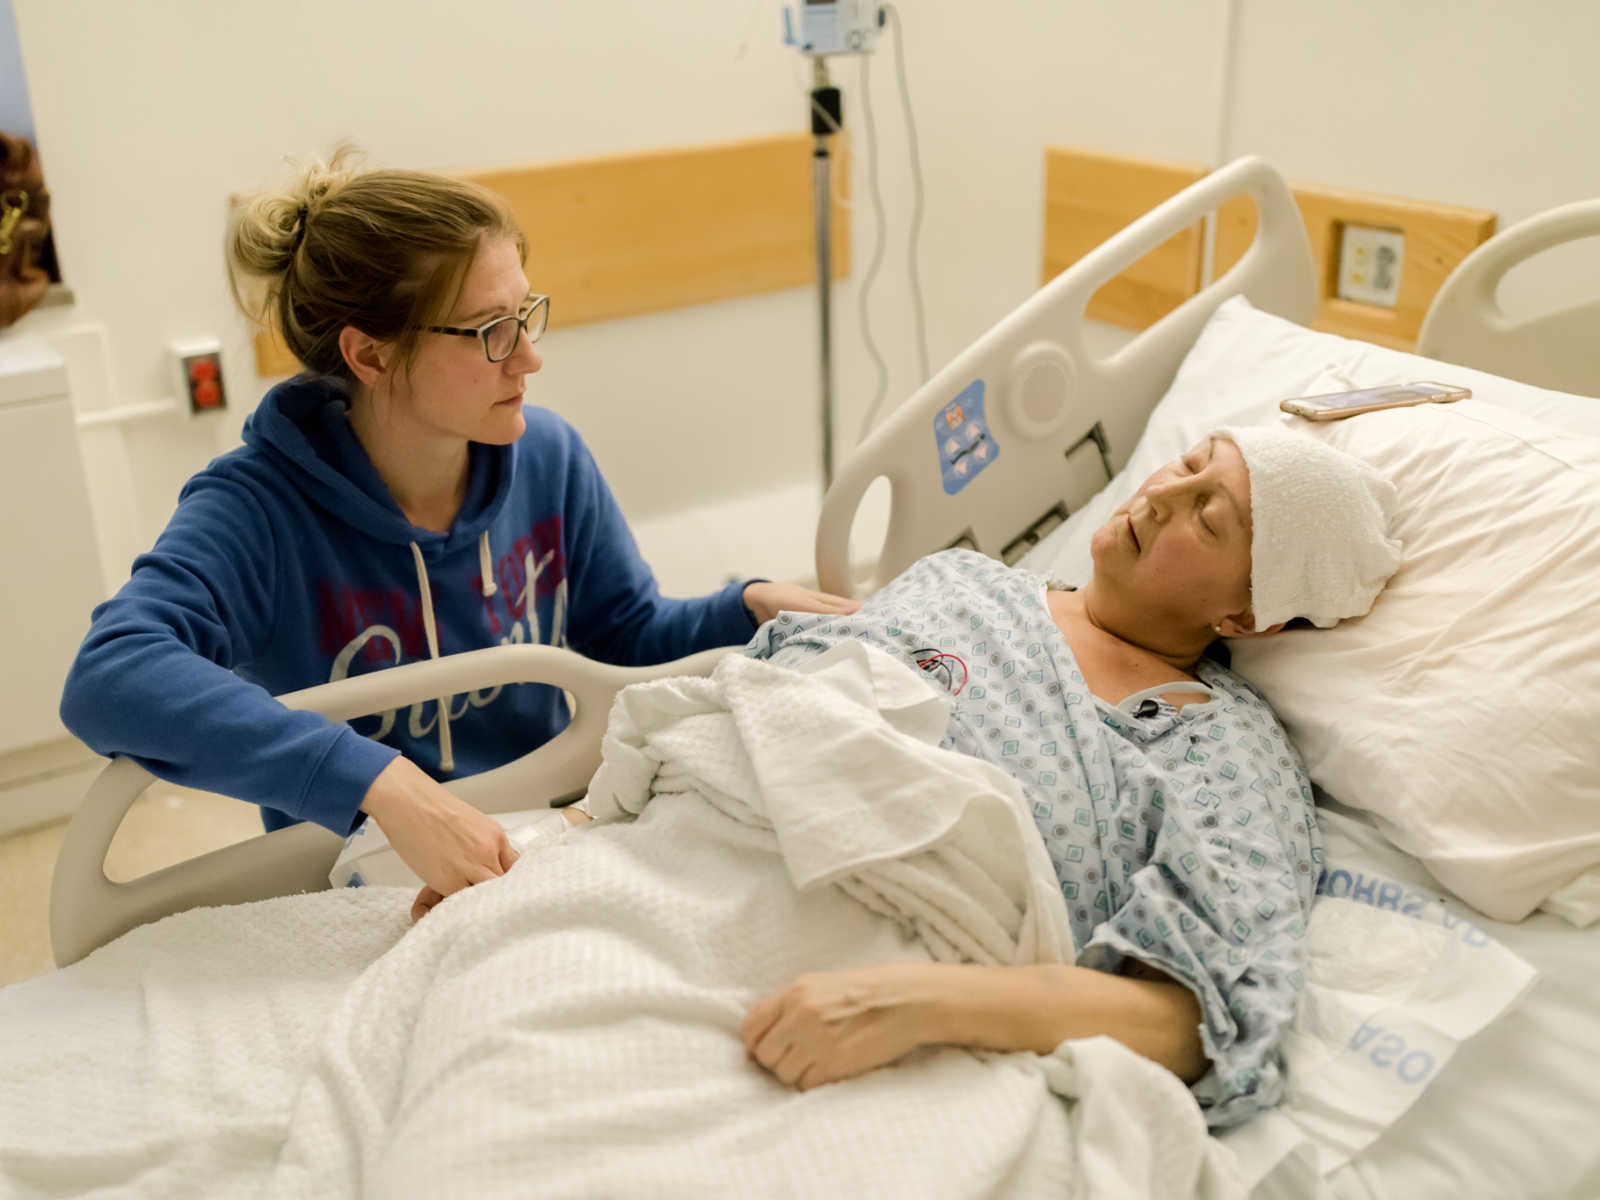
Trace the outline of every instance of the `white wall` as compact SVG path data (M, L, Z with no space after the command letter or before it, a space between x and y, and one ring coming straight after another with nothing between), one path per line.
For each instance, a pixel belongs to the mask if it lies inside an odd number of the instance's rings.
M166 521L182 480L231 444L259 392L246 329L226 294L220 252L227 196L269 180L280 157L356 139L384 164L444 168L554 159L805 129L808 70L780 41L778 0L593 0L482 0L448 8L428 0L287 0L268 7L236 0L152 0L129 6L87 0L14 0L39 137L49 170L65 276L79 304L26 319L46 333L103 321L111 351L104 402L137 403L165 395L162 348L171 337L222 336L233 408L218 424L157 421L94 437L108 578L117 578ZM1057 142L1196 162L1260 150L1293 178L1479 205L1512 218L1600 191L1600 159L1591 152L1600 81L1584 58L1600 41L1600 11L1588 0L1509 6L1482 0L1396 4L1374 0L990 0L900 0L927 192L922 262L931 358L942 363L1038 286L1043 146ZM817 477L815 294L801 290L552 333L531 396L580 426L634 522ZM917 383L904 245L912 196L891 41L886 37L870 71L891 240L870 308L891 365L890 405ZM855 142L855 275L837 291L835 342L841 444L852 441L877 381L858 334L856 297L872 239L857 63L835 61ZM790 540L809 541L809 513L792 513ZM1220 75L1230 26L1232 71Z
M1264 153L1290 178L1469 205L1499 212L1501 229L1558 204L1600 196L1600 75L1594 68L1600 49L1600 7L1591 0L1544 0L1520 5L1488 0L1240 0L1226 153ZM1507 277L1506 305L1550 306L1562 296L1592 296L1600 270L1600 243L1560 251L1562 270L1535 260Z
M46 149L65 276L79 298L77 312L29 317L46 331L88 318L106 322L118 403L138 403L165 395L162 350L168 339L214 333L224 338L232 410L221 427L152 421L122 435L134 491L115 505L138 514L115 574L164 524L183 478L230 444L258 391L245 328L227 297L219 252L228 195L269 179L280 157L355 138L384 163L436 167L534 161L805 129L808 74L800 57L780 44L781 14L772 0L566 4L547 0L485 0L446 9L428 0L291 0L265 8L237 0L170 0L123 7L89 0L17 0L17 15L41 141ZM995 3L975 30L964 5L906 4L907 55L928 184L924 277L933 360L948 357L1037 285L1042 146L1057 140L1190 156L1210 118L1182 95L1207 85L1210 62L1185 63L1184 49L1205 31L1207 12L1148 0L1125 6ZM817 475L815 294L805 289L550 334L544 371L529 394L580 425L633 520ZM904 133L887 45L872 66L890 226L904 239L909 205ZM891 403L915 383L902 244L891 247L872 307L892 362ZM855 330L854 281L840 288L836 335L841 438L853 438L875 381ZM839 64L849 124L861 134L855 64ZM866 261L870 220L865 203L856 213L857 278ZM1126 70L1139 77L1135 106L1113 96Z

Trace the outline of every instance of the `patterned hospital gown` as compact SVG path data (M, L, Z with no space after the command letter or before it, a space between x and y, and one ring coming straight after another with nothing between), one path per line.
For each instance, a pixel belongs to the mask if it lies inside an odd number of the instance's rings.
M1276 1102L1283 1088L1279 1038L1293 1016L1304 979L1304 940L1322 858L1309 781L1298 756L1264 699L1237 675L1205 659L1194 670L1213 696L1176 708L1162 699L1143 702L1129 712L1093 697L1046 605L1046 580L969 551L951 550L920 560L850 616L785 613L762 627L745 652L780 664L856 637L918 665L955 696L944 746L993 762L1019 781L1061 883L1082 965L1116 973L1129 957L1153 965L1191 988L1204 1010L1200 1036L1213 1068L1192 1087L1211 1127L1234 1125Z

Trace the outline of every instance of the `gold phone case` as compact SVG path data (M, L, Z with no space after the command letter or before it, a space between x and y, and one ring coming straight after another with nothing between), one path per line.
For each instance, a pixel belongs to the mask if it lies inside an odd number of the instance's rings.
M1314 421L1330 421L1380 410L1432 403L1451 403L1471 396L1471 389L1429 381L1417 381L1411 384L1362 389L1287 399L1280 402L1280 410ZM1370 395L1370 402L1341 405L1329 403L1344 397L1352 397ZM1419 386L1446 389L1440 394L1419 394L1410 390Z

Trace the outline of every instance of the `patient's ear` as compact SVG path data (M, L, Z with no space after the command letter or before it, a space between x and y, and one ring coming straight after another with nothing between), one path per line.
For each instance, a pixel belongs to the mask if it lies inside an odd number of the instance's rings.
M1224 618L1219 627L1220 636L1231 639L1257 638L1270 636L1281 631L1287 623L1281 622L1263 630L1256 630L1253 614L1248 611Z

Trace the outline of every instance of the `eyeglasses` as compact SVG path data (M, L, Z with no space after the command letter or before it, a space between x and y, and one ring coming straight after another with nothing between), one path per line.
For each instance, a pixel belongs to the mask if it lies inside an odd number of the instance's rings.
M529 342L537 342L547 327L550 301L548 296L530 293L525 302L526 308L518 315L497 318L477 328L465 328L450 326L425 326L426 331L459 336L475 337L479 339L489 362L496 363L508 358L517 350L519 334L526 331Z

